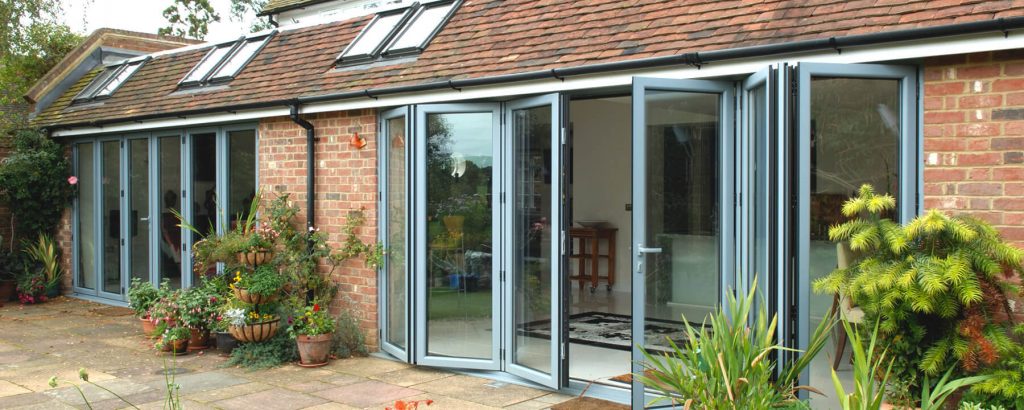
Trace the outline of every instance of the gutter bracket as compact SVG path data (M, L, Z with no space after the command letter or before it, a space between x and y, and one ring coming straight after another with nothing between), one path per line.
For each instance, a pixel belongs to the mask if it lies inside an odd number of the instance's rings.
M380 98L371 94L369 89L365 89L364 91L364 95L369 98L376 100L377 100Z
M553 68L550 71L552 76L557 79L563 82L565 81L565 77L558 75L557 70L558 69Z
M462 89L457 87L454 85L453 80L448 80L448 86L452 89L457 91L461 93Z
M838 42L836 38L834 37L830 37L828 41L830 47L836 50L837 54L842 54L842 48L838 46Z
M695 67L699 70L702 68L703 63L700 58L699 53L692 53L686 54L684 59L686 64Z

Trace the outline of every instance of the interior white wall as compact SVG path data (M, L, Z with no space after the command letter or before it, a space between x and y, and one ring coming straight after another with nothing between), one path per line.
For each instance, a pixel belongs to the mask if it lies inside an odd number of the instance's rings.
M629 96L616 98L579 100L570 102L570 117L573 141L572 181L571 190L573 194L573 220L604 220L617 229L616 238L616 282L613 288L615 292L631 292L630 248L631 224L631 214L625 207L631 202L631 117ZM570 269L575 272L576 260L570 260ZM602 260L602 273L605 266ZM603 290L603 283L598 290Z

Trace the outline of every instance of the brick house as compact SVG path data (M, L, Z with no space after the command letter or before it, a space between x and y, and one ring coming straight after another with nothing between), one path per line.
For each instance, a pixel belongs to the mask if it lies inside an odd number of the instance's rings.
M825 237L844 199L865 182L897 197L901 221L930 208L969 213L993 222L1013 242L1024 243L1024 6L1018 2L785 2L545 1L271 0L264 12L278 28L238 39L152 53L92 71L37 114L34 122L71 147L81 191L67 217L63 242L74 278L67 288L76 296L122 304L130 277L191 285L188 249L194 238L167 224L169 209L181 209L194 223L227 222L256 187L291 195L303 208L308 222L338 241L346 210L363 207L373 216L362 237L383 242L390 254L379 273L354 262L332 273L342 290L335 307L355 312L375 350L413 364L489 372L495 377L576 392L596 380L591 392L640 406L644 389L615 379L630 372L639 356L631 340L678 331L680 313L697 318L709 312L730 288L744 290L757 280L790 346L801 347L833 297L810 292L810 282L836 266L836 248ZM828 362L812 366L807 382L828 389ZM212 198L230 205L216 213Z

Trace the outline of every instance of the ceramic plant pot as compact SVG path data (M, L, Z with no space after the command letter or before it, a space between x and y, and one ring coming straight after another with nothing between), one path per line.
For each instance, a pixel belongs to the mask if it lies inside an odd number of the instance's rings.
M327 364L331 346L332 334L323 334L314 336L298 335L296 337L297 345L300 357L300 366L311 367L321 366Z
M247 290L243 288L234 287L233 290L235 296L240 300L246 303L257 305L272 302L276 298L277 294L269 295L259 295L251 293Z
M143 334L147 337L151 339L158 337L155 323L148 317L139 318L142 329Z
M209 348L210 331L207 329L202 329L190 328L189 350L201 350Z
M216 332L216 338L215 336L217 350L218 350L226 354L230 354L238 344L238 340L229 332Z
M269 262L273 257L273 252L268 250L263 250L259 251L238 253L237 256L239 263L252 267L258 266Z
M230 333L240 342L262 342L274 336L278 330L280 319L273 319L275 320L240 326L229 326Z

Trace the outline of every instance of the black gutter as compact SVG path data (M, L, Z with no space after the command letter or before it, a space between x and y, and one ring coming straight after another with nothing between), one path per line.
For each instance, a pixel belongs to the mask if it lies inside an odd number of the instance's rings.
M307 175L306 179L307 189L306 208L307 218L307 230L314 228L315 194L315 127L309 122L299 116L299 106L296 102L290 105L290 118L297 124L306 130L307 160Z
M998 31L1008 35L1008 31L1024 28L1024 16L895 31L798 41L702 52L685 53L675 55L528 72L487 77L438 81L414 85L362 90L237 105L144 115L107 120L66 124L55 127L64 129L130 122L139 122L148 120L273 107L290 106L296 103L313 103L358 98L374 98L385 95L448 89L462 90L460 88L554 78L559 80L572 76L678 65L689 65L698 67L709 63L734 59L759 57L777 54L815 51L833 49L840 53L844 47L861 46L938 37L973 34Z

